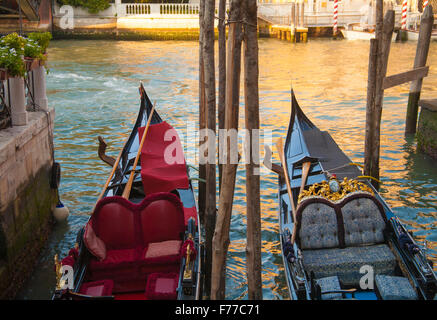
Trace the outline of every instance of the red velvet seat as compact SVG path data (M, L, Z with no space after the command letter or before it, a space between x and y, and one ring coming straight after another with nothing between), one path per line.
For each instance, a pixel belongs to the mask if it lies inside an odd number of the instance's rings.
M91 260L91 268L94 270L111 268L118 267L121 265L127 266L138 260L137 259L137 249L125 249L121 250L111 250L107 251L107 258L101 261L95 260Z
M112 280L105 279L105 280L90 282L83 283L80 289L79 293L91 296L111 296L112 294L114 284Z
M176 273L152 273L148 278L146 286L146 290L145 294L147 299L152 300L177 300L177 292L176 290L178 285L179 275Z
M170 193L157 193L146 197L140 204L134 204L121 197L108 197L101 200L97 205L93 216L90 221L97 237L102 240L106 247L106 258L100 261L96 258L91 259L89 267L89 275L91 280L114 279L114 292L123 292L135 290L144 290L145 281L148 274L160 272L178 272L180 261L180 249L185 228L183 207L178 197Z

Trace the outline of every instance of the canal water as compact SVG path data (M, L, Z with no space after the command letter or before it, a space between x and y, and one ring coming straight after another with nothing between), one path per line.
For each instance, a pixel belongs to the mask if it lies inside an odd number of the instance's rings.
M156 99L158 112L184 135L188 122L195 123L198 118L198 42L158 41L52 41L49 50L49 73L47 77L47 93L50 106L56 109L55 128L55 158L62 165L61 199L71 212L67 222L56 225L30 279L18 295L19 299L50 299L55 283L53 257L56 253L63 257L74 244L77 232L88 219L88 215L110 171L109 167L99 160L97 154L97 135L103 136L109 145L107 153L116 156L135 121L139 104L138 85L142 80L152 101ZM307 43L293 44L275 39L259 39L260 75L259 79L261 128L272 132L273 140L286 134L290 110L290 88L292 84L301 107L313 122L321 129L329 131L339 145L354 162L363 163L366 92L369 43L365 41L339 41L312 39ZM430 258L437 262L437 171L434 160L416 151L416 141L412 138L405 139L403 133L409 86L404 85L386 90L382 120L381 159L382 195L419 242L428 240ZM277 176L263 169L261 178L263 299L289 299L282 264L278 234L277 203ZM227 266L226 299L247 299L247 284L245 262L246 222L245 207L245 168L241 164L238 169ZM411 69L414 61L416 42L392 43L388 75ZM437 90L437 42L432 42L428 62L430 74L424 81L422 98L436 98ZM187 162L196 165L195 152L187 152ZM241 98L240 126L244 126L244 106ZM275 151L275 162L279 162Z

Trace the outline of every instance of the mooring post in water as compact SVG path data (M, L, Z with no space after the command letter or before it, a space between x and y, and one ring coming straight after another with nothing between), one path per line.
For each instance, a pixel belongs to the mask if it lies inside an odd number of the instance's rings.
M216 203L216 150L215 145L216 121L216 97L214 51L215 35L214 31L215 9L215 0L207 0L204 7L203 46L204 73L205 77L206 127L208 131L207 138L207 149L206 178L205 224L205 291L209 295L212 260L212 242L216 219L216 212L217 208Z
M245 26L244 49L244 86L245 108L245 124L248 135L246 142L249 160L246 166L246 200L247 206L246 210L247 222L246 268L247 272L248 288L248 298L251 300L262 300L261 231L260 202L260 193L259 128L260 123L259 116L259 90L258 85L259 73L257 27L257 0L246 0L244 18L247 23Z
M380 129L383 105L384 89L384 80L386 76L388 62L391 42L394 29L394 19L395 15L393 10L388 10L385 16L383 24L382 37L381 41L378 40L378 48L377 67L376 82L374 106L374 130L372 134L374 135L372 153L372 161L370 175L371 176L379 180L379 170L380 148ZM376 181L371 181L376 187L380 187Z
M377 48L378 44L376 39L370 39L369 63L368 68L367 96L366 115L365 147L364 158L364 175L370 175L371 169L371 162L373 143L373 137L374 128L373 111L375 95L376 74L377 54Z
M422 15L420 25L419 36L414 64L414 68L424 67L426 63L429 50L432 29L434 21L432 6L427 6ZM414 134L416 131L418 107L423 79L422 78L417 80L412 81L410 88L408 103L407 108L406 121L405 134Z
M203 51L203 26L204 4L204 0L201 0L199 8L199 133L200 131L199 139L199 151L203 153L203 149L200 146L203 142L204 137L201 135L206 127L205 106L206 108L205 97L205 85ZM205 209L206 193L206 185L201 181L206 179L206 166L204 163L205 154L199 154L199 178L200 178L198 186L198 197L199 217L203 225L205 223L204 218Z
M337 35L338 29L338 0L334 0L334 4L333 19L333 36L335 37Z
M407 28L407 14L408 4L408 0L403 0L402 6L401 23L401 28L399 31L399 39L402 41L406 41L408 37Z
M383 21L382 18L382 0L378 0L376 6L376 23L375 40L371 42L369 61L368 90L367 96L366 127L365 152L364 174L379 179L380 138L380 128L383 104L384 88L384 80L386 75L391 41L394 28L394 10L388 10ZM379 185L376 181L372 180L372 184L378 189ZM376 56L375 53L375 45L376 47Z
M218 125L219 131L224 129L225 121L225 108L226 86L226 27L225 23L226 11L226 0L219 0L218 19L219 19L218 24L218 61L218 104ZM219 163L219 190L221 190L222 165L223 164ZM221 158L220 149L219 147L219 159Z
M211 284L211 299L219 300L225 298L226 260L230 240L229 235L235 185L236 175L238 163L231 163L231 150L237 148L236 143L228 134L226 146L226 160L223 165L221 189L219 200L219 205L217 218L213 240ZM226 78L226 95L225 128L226 132L234 131L236 133L238 129L240 80L241 58L242 24L242 15L241 8L244 0L232 0L230 6L227 51Z

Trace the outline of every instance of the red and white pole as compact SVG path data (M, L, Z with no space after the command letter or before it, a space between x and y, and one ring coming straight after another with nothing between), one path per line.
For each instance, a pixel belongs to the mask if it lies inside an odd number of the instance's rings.
M423 3L423 11L428 5L428 0L424 0Z
M335 36L337 34L338 26L338 0L334 0L334 5L333 22L333 35Z
M401 29L406 30L407 28L407 8L408 0L403 0L402 9L401 27ZM428 0L424 0L426 1Z

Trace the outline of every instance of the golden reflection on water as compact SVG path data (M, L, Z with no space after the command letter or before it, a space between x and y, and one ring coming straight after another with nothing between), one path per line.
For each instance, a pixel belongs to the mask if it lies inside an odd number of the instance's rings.
M90 211L111 169L97 158L97 135L103 136L108 144L107 154L116 156L128 135L137 115L139 100L137 86L142 80L152 101L157 100L157 111L182 134L186 134L187 122L198 122L198 44L194 41L137 41L53 41L49 50L50 70L47 86L50 105L56 109L55 139L55 156L62 166L61 198L71 211L67 227L56 228L33 280L25 290L24 297L50 297L52 274L47 272L54 252L64 256L74 243L77 231L86 221L86 216L80 215ZM362 163L363 159L368 56L369 44L364 41L340 41L311 39L308 43L293 44L273 39L259 39L259 80L261 129L272 130L272 138L285 137L289 120L291 84L304 113L321 129L329 131L338 144L353 161ZM419 241L428 240L432 258L436 262L437 236L436 228L437 204L437 174L433 161L415 152L415 142L410 139L405 140L403 133L409 86L406 84L386 90L381 129L381 159L382 195ZM263 293L265 299L288 299L278 236L277 201L277 176L263 168L261 178ZM227 265L227 299L246 299L247 293L245 255L246 235L245 166L240 164L238 168L230 236L231 240ZM392 44L388 75L412 69L415 52L415 42ZM432 42L428 62L430 72L423 85L422 98L436 97L437 80L437 42ZM244 106L241 98L240 127L244 127ZM195 164L196 152L186 154L188 163ZM274 147L273 161L279 161Z

